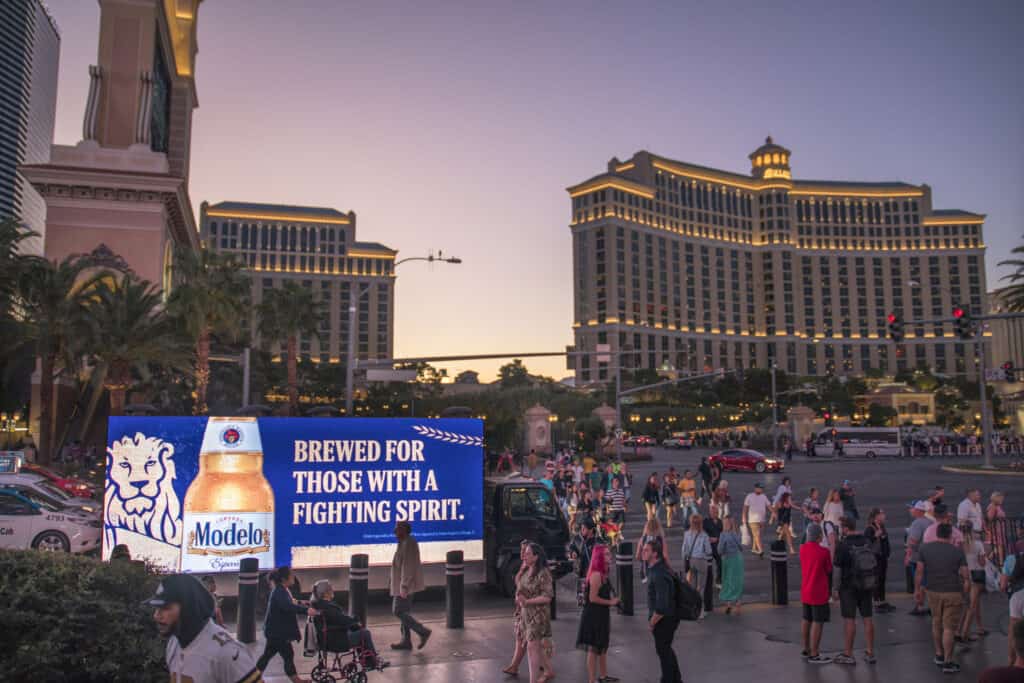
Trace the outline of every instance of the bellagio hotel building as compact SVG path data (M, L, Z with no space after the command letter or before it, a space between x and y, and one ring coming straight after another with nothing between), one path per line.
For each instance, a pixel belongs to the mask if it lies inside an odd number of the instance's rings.
M985 311L983 214L933 208L931 187L897 182L854 182L792 179L789 150L768 140L750 155L750 176L677 161L642 151L624 162L612 158L606 172L568 188L572 204L575 351L593 352L606 343L612 351L612 364L600 362L597 355L572 356L578 384L614 380L614 355L621 350L624 368L657 368L669 365L684 373L772 365L796 375L862 375L872 368L889 374L926 365L937 373L975 375L974 348L954 335L952 324L907 325L904 344L889 342L887 314L897 311L907 321L950 317L954 305L965 305L976 315Z
M375 242L356 241L356 215L326 208L241 202L223 202L211 205L205 202L201 206L201 239L208 248L232 256L241 263L251 282L250 310L254 312L268 290L282 287L284 282L293 281L313 291L315 299L323 304L324 313L319 322L318 336L299 338L299 355L314 362L339 363L346 358L349 336L349 304L353 297L357 298L357 336L355 350L358 359L390 358L393 353L395 261L396 251ZM257 339L258 318L251 314L245 324L250 330L253 339ZM277 341L268 341L267 348L276 354L284 354L284 346Z

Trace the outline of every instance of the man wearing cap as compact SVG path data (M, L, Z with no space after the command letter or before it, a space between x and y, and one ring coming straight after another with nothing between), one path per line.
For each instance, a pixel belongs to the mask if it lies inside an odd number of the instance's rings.
M184 573L165 577L160 583L155 594L143 604L154 608L154 619L160 634L168 638L165 657L172 681L202 681L206 683L260 683L263 679L254 659L247 649L237 642L227 630L211 621L215 605L213 595L195 578Z
M855 520L859 520L859 514L856 506L855 497L855 492L849 480L844 480L839 493L844 512L844 516L849 517Z
M925 515L928 510L928 505L926 501L918 500L911 504L910 509L913 520L908 530L905 559L905 564L912 580L917 570L920 549L923 544L924 534L932 522ZM924 598L923 593L919 600L915 594L915 605L910 614L916 616L923 616L929 613L924 606Z
M570 559L576 561L577 578L583 579L587 577L590 561L596 541L595 533L596 529L596 524L591 516L585 516L580 523L579 533L570 544L569 551Z
M743 503L742 520L749 526L752 540L751 552L763 557L763 550L761 540L761 527L769 521L771 509L771 501L763 492L763 484L759 482L754 485L754 492L747 495Z

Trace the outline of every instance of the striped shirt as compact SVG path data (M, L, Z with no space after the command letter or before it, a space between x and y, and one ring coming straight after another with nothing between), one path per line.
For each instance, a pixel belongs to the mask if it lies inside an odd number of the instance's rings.
M608 492L605 497L608 502L610 510L615 511L625 511L625 492L620 488L614 488Z

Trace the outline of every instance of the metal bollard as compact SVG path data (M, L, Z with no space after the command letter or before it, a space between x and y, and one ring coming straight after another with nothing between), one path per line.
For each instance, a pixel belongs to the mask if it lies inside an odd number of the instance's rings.
M634 613L633 568L632 564L633 558L633 546L631 542L621 541L619 545L616 557L616 569L618 594L620 601L621 614L631 617Z
M551 620L557 620L557 593L558 583L552 574L552 598L550 602L550 616Z
M259 558L243 558L240 562L240 569L238 575L238 595L237 638L241 643L252 643L256 641L255 616L259 577Z
M351 560L349 575L349 614L360 623L366 626L369 571L367 554L353 554Z
M906 592L912 595L914 594L915 582L914 576L915 568L913 563L905 565Z
M776 605L788 605L788 571L787 562L788 556L785 541L777 540L771 543L769 556L771 561L771 589L772 593L771 604Z
M456 550L447 552L445 569L446 579L446 626L451 629L464 627L464 556L462 551Z

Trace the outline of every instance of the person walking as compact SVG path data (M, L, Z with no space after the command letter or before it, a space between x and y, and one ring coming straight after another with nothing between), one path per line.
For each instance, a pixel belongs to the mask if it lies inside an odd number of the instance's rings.
M775 494L772 499L772 504L777 505L783 494L788 493L792 497L793 492L791 478L787 475L778 486Z
M962 549L966 558L968 571L970 576L970 589L967 598L967 606L955 640L961 643L975 642L981 636L988 635L988 631L983 627L981 611L981 595L985 592L986 582L985 566L987 561L987 554L980 533L975 532L970 521L961 522L960 529L963 539ZM972 635L972 622L977 623L978 635Z
M840 523L840 519L844 516L844 508L840 498L840 494L838 490L834 489L830 489L826 497L825 505L822 509L824 520L838 527Z
M665 510L666 518L666 528L672 528L672 521L678 507L679 497L677 487L671 472L664 475L661 496L662 504Z
M962 532L963 522L968 522L971 526L972 531L981 534L984 530L984 516L980 502L981 498L981 493L979 489L975 488L971 488L966 492L966 496L959 504L957 508L957 522Z
M516 637L526 642L530 673L530 683L545 683L555 677L553 671L548 649L544 643L552 638L550 611L550 604L554 595L553 578L547 567L545 552L539 544L531 543L524 552L523 561L526 568L517 578L516 589L516 601L520 613L514 624L514 630Z
M714 490L712 496L711 505L717 508L719 516L723 518L730 514L730 506L729 484L727 480L720 478L714 486Z
M706 497L710 500L713 490L712 482L713 478L712 470L708 462L707 457L702 457L698 469L701 479L703 488L701 495L702 497Z
M915 585L920 550L923 545L924 534L933 522L926 515L929 509L928 502L920 500L913 503L910 509L912 521L908 530L904 563L907 568L911 585ZM909 614L915 616L923 616L929 613L924 605L924 592L919 594L915 591L915 604Z
M713 578L715 581L709 581L708 585L713 587L716 581L720 584L722 575L722 569L721 558L718 548L721 535L724 529L724 523L717 510L714 506L709 506L708 516L703 519L703 527L708 536L711 543L712 553L714 564L714 572L709 574L709 578ZM705 598L706 610L711 611L711 602L709 597L712 593L705 591Z
M809 664L830 664L833 658L820 654L820 645L824 624L828 622L830 616L829 593L829 577L832 572L832 564L830 552L820 544L823 527L813 522L807 529L807 541L800 549L802 620L801 624L803 649L801 655Z
M776 534L778 539L785 542L790 555L796 555L796 550L794 544L794 537L792 529L792 508L791 493L787 492L783 492L774 506L772 511L773 521L777 523Z
M813 508L821 512L821 503L819 499L819 489L812 487L809 492L808 496L804 500L801 505L802 520L802 528L804 531L809 524Z
M625 496L625 500L627 505L631 502L631 498L633 479L633 474L629 471L627 462L622 462L621 467L620 475L622 482L622 486Z
M853 648L856 632L856 619L858 611L863 621L865 634L865 661L871 664L876 662L874 649L875 633L872 608L872 598L877 581L877 557L869 539L857 531L855 519L844 516L841 521L844 536L837 546L835 554L835 567L839 574L838 584L833 596L839 600L841 613L844 623L844 651L833 658L836 664L855 665L856 661L853 656Z
M637 543L636 560L642 560L643 549L646 544L654 540L659 540L664 548L667 544L664 530L662 527L658 518L656 517L649 517L645 522L642 534ZM641 569L642 583L647 583L646 567L646 563L641 561L640 565Z
M688 522L692 515L699 514L697 484L692 470L685 470L683 477L680 480L677 487L679 491L680 499L680 512L683 520Z
M884 511L880 508L873 508L870 512L864 534L869 540L876 553L877 563L877 573L878 579L874 593L874 611L881 613L893 612L895 608L886 601L886 586L888 562L891 554L891 546L888 533L885 524L886 519Z
M945 673L956 673L960 671L960 665L953 661L955 636L963 608L963 595L969 591L970 580L964 551L952 544L952 527L947 522L938 525L936 542L924 544L920 550L917 570L915 574L915 596L919 601L923 599L923 577L927 575L928 601L932 616L932 632L935 651L934 663Z
M648 479L644 489L641 495L648 519L653 517L657 517L658 506L660 501L660 494L657 473L653 473Z
M672 647L672 642L679 622L675 608L676 599L674 579L664 560L664 547L659 541L651 541L644 546L643 560L647 564L648 580L647 586L648 596L648 625L653 637L656 653L659 659L661 672L660 683L683 683L677 657Z
M316 616L318 612L306 604L295 600L287 587L292 581L292 573L290 567L282 566L271 572L268 577L274 586L269 599L264 628L266 640L265 648L256 665L261 673L265 671L270 660L276 655L281 656L285 673L293 683L302 683L303 679L298 677L294 661L294 652L291 643L301 639L296 617L299 615Z
M621 486L621 481L618 477L611 480L612 489L608 493L606 498L609 509L609 520L614 524L620 525L624 524L627 507L625 494Z
M741 537L734 517L730 515L723 519L723 530L718 543L718 552L721 558L721 588L719 596L719 600L726 605L725 614L740 613L744 579L744 562L742 551Z
M522 661L525 657L527 648L526 643L522 638L522 634L513 628L513 636L515 644L511 663L501 670L507 675L514 678L518 677L518 671ZM521 574L526 570L527 566L525 562L525 553L531 541L524 539L520 541L519 556L520 564L514 579L514 585L517 585ZM516 600L513 615L513 624L517 623L520 617L521 608Z
M392 561L390 584L390 594L393 599L393 614L401 621L401 641L391 644L393 650L412 650L411 632L415 632L419 637L418 649L423 649L433 632L415 619L411 613L413 595L424 589L424 581L418 543L412 535L410 522L398 521L393 529L398 542Z
M607 654L610 638L610 608L619 604L619 599L612 596L612 586L609 580L609 548L601 544L595 550L586 580L587 584L586 595L578 630L576 647L587 652L588 683L611 683L620 679L607 674Z
M763 484L759 482L754 484L754 491L746 496L743 507L743 523L749 527L751 536L751 552L763 558L763 550L761 538L761 531L764 524L769 521L771 509L771 502L763 491Z
M1008 553L1012 553L1008 539L1008 526L1005 511L1003 507L1005 498L1004 493L995 490L990 496L990 502L986 510L985 520L986 526L986 534L985 541L989 546L992 553L993 559L997 566L1002 566L1006 559Z
M855 491L850 480L844 480L839 492L839 499L843 508L843 515L859 521L859 514L855 498Z
M704 594L709 571L713 570L712 562L713 558L709 536L703 529L703 520L700 514L694 514L689 519L689 528L685 531L682 549L683 564L689 584L700 594ZM697 620L702 621L705 617L706 608L702 600L702 610Z
M215 603L211 593L192 575L176 574L163 577L155 594L144 603L154 609L153 618L160 635L166 638L165 661L172 681L202 681L212 683L260 683L261 672L249 651L233 637L231 633L211 620Z

